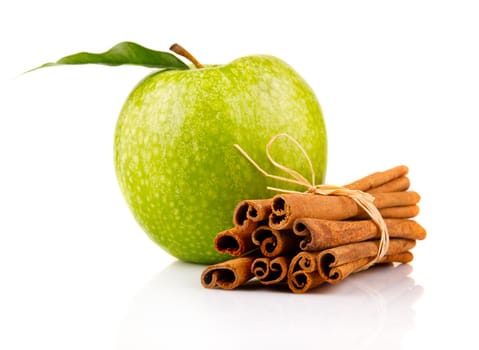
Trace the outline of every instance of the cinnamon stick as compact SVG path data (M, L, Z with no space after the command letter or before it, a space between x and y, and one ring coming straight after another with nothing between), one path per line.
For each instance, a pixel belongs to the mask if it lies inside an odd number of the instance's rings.
M300 252L291 260L287 276L287 282L290 290L295 293L304 293L320 285L326 281L319 275L317 257L318 253Z
M302 250L311 251L316 251L351 243L380 238L380 231L375 223L371 220L335 221L310 218L302 218L295 221L293 228L295 234L303 238L299 245ZM425 238L426 234L425 229L414 220L398 219L384 219L390 238L402 238L416 240L421 240Z
M379 264L400 263L404 264L408 263L412 261L414 257L413 253L409 251L405 251L400 253L387 255L382 258L378 263Z
M235 256L240 256L256 248L255 244L251 241L251 235L258 223L254 223L254 225L245 225L242 227L234 227L221 232L216 235L213 242L215 250L218 252Z
M261 248L260 249L263 256L272 258L283 254L298 248L298 246L300 239L290 230L278 230L272 229L268 226L264 225L259 227L252 233L251 238L252 242Z
M376 172L362 178L354 182L344 186L349 189L362 190L360 191L366 192L372 189L383 185L395 179L406 175L409 171L408 166L400 165L384 171L380 172Z
M378 193L374 195L375 198L373 204L379 209L405 206L412 205L416 205L420 200L420 196L417 192L413 191L401 191L399 192Z
M379 209L380 214L384 218L400 218L405 219L412 218L418 215L420 211L419 206L415 205L409 205L407 206L402 206L386 208ZM362 213L358 215L351 218L357 220L365 219L369 219L370 217L367 213Z
M272 199L258 199L256 200L244 200L238 203L234 210L233 217L233 224L238 227L251 224L251 222L258 222L267 220L271 212Z
M389 243L387 252L379 261L375 260L380 244L377 225L353 199L347 196L348 192L334 186L323 188L337 191L330 195L306 193L290 193L278 195L272 198L241 201L235 208L233 215L234 227L219 233L214 240L216 251L237 256L243 255L259 247L260 256L251 254L210 266L203 271L201 281L205 288L235 289L255 277L263 284L276 284L286 280L289 288L295 293L303 293L325 282L336 283L351 274L368 268L372 263L409 262L414 258L410 250L414 247L417 240L425 238L426 232L416 221L404 219L416 216L420 210L417 204L420 199L419 193L409 190L410 183L407 166L401 165L384 171L371 174L345 186L345 188L366 192L374 197L374 204L384 219L389 233ZM339 192L347 195L334 195Z
M234 289L244 284L253 277L253 273L251 271L251 266L255 258L251 256L249 257L242 257L233 259L206 267L201 276L201 283L206 288L213 288L217 287L223 289Z
M272 212L269 219L269 223L270 227L279 230L292 228L293 224L296 219L305 217L331 220L342 220L364 214L362 208L352 199L348 197L331 195L328 196L305 193L297 194L293 192L288 194L283 194L273 197ZM419 202L420 198L418 192L409 191L401 192L379 193L374 195L374 205L379 209L415 205Z
M344 245L324 250L317 255L317 265L320 276L326 281L332 283L336 282L346 277L346 276L364 266L356 262L360 260L368 262L375 257L378 251L379 240L375 240ZM415 246L415 240L394 238L390 240L388 249L385 255L394 255L408 251ZM333 269L339 266L355 262L348 268L340 273Z
M381 193L394 192L399 192L408 190L410 186L410 181L408 177L406 176L402 176L400 177L392 180L380 186L369 189L371 190L365 191L371 194Z
M271 213L272 198L268 198L270 199L248 200L246 202L248 205L247 217L252 221L257 222L268 220L268 218Z
M367 258L363 258L331 268L328 277L325 281L332 284L337 283L345 278L351 274L356 272L360 270L370 262L373 258L369 257ZM407 263L413 260L413 254L409 251L384 256L378 263L392 263L396 262L401 263Z
M265 257L255 259L252 264L251 269L252 272L261 283L266 285L275 284L279 283L286 279L291 258L286 256L279 256L272 259Z
M216 251L234 256L240 256L255 248L255 246L251 239L251 235L256 228L261 225L264 224L271 212L271 207L272 199L261 200L245 200L238 203L234 210L233 217L233 221L234 227L223 231L217 234L214 240L214 246Z

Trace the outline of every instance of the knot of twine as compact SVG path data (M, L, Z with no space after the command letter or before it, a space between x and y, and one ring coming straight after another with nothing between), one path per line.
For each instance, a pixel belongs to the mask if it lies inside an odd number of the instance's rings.
M328 195L345 196L350 198L356 202L370 217L380 230L380 240L377 255L370 262L359 270L365 270L380 260L385 256L389 246L389 236L387 227L381 214L378 209L374 204L374 196L368 193L358 190L350 189L340 186L325 184L315 184L315 171L311 160L307 153L300 143L288 134L282 133L273 137L266 146L266 155L271 164L286 173L291 177L287 177L271 174L260 167L239 145L235 144L234 147L259 171L266 177L284 182L301 186L306 188L305 192L317 195ZM274 160L270 153L270 149L279 137L285 137L295 145L301 152L308 165L311 175L311 181L296 171L281 164ZM268 186L267 189L274 191L285 193L305 193L297 191Z

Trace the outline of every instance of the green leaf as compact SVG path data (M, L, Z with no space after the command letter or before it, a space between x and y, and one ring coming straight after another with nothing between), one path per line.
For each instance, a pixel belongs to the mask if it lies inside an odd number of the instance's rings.
M41 68L62 65L98 64L113 66L124 65L138 65L153 68L186 70L190 68L185 63L172 54L168 52L157 51L146 48L138 44L131 42L123 42L114 46L106 52L100 53L96 53L82 52L64 57L57 61L44 64L28 72Z

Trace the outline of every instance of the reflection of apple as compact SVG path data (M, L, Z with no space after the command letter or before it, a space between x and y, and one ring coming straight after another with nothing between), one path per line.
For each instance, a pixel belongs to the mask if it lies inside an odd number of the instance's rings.
M272 193L266 190L267 180L232 147L236 142L261 165L270 170L265 154L265 145L276 134L287 133L296 139L307 151L314 164L318 182L323 179L326 165L326 132L319 104L311 88L290 66L275 57L258 55L240 58L228 64L185 70L170 70L154 73L141 82L129 96L120 114L115 137L115 161L120 187L137 221L153 240L175 257L189 262L212 263L226 258L214 251L212 241L216 233L231 226L233 207L242 199L271 197ZM276 143L272 150L275 159L290 167L308 175L307 164L292 144L285 141Z

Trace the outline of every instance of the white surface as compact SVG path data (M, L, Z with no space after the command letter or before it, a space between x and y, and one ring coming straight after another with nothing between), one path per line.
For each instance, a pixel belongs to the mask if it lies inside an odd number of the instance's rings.
M477 119L479 115L478 12L473 1L376 1L326 2L284 1L266 2L176 1L161 5L157 2L131 2L101 3L87 0L74 5L49 0L4 2L0 6L1 59L0 148L0 349L179 349L259 348L268 344L317 347L375 349L478 348L476 317L478 313L477 260L478 233L477 216ZM320 99L328 126L330 151L328 182L342 184L368 173L403 163L409 166L412 187L422 195L420 222L428 231L428 237L414 249L415 259L411 265L376 269L352 276L338 285L301 295L251 288L231 292L204 290L198 281L202 267L176 262L153 244L134 222L121 196L113 171L112 142L116 118L127 93L149 71L141 68L57 67L19 76L20 72L77 51L102 51L123 40L132 40L164 51L174 42L181 43L205 63L225 62L249 53L269 53L285 59L307 79Z

